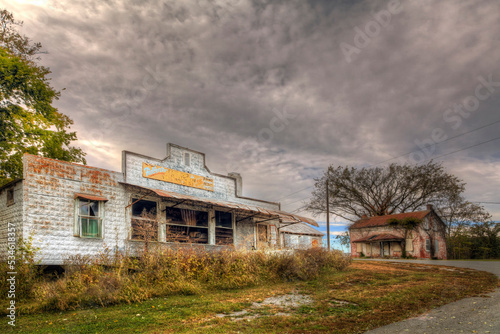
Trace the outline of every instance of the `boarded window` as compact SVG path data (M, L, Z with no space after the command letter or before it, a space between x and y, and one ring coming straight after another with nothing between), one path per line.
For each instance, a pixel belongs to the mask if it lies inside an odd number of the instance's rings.
M216 228L215 233L215 240L216 244L221 245L230 245L234 243L233 230L233 222L232 213L229 212L215 211Z
M208 244L208 212L176 208L166 208L166 240L169 242L192 243L197 243Z
M157 206L157 204L155 201L133 198L132 201L132 218L131 222L132 232L131 238L137 240L150 240L154 241L158 240Z

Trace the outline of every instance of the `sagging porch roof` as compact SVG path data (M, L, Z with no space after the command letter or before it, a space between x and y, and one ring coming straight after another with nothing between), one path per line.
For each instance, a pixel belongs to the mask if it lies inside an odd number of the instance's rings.
M352 241L354 243L366 242L387 241L401 241L405 239L403 237L388 233L384 233L382 234L378 234L369 236L359 239Z
M194 196L168 191L146 187L128 183L121 182L119 183L128 186L135 187L152 192L161 197L173 199L182 202L187 201L232 209L232 210L241 211L249 213L247 218L257 216L263 217L264 216L268 218L262 221L273 219L279 219L281 222L293 224L304 222L313 226L319 227L316 221L312 219L278 210L272 210L263 208L258 206L243 204L221 200L217 200Z

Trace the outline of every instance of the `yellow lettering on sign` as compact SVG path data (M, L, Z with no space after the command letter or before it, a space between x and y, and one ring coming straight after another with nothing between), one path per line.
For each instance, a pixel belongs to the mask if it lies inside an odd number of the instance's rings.
M143 163L143 177L162 181L186 186L210 191L214 191L213 179L202 176L192 174L167 168L159 166L152 165L147 163Z

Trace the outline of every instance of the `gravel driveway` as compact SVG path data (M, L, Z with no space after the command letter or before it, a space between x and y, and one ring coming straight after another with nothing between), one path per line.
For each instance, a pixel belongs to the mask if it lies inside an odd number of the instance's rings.
M429 334L438 333L500 333L500 289L496 289L495 291L486 295L490 298L476 297L463 299L440 307L432 310L418 317L409 319L382 327L366 332L368 334L425 333ZM452 261L430 260L389 260L365 259L360 261L379 261L402 262L435 265L440 265L469 268L486 271L493 273L500 277L500 261Z

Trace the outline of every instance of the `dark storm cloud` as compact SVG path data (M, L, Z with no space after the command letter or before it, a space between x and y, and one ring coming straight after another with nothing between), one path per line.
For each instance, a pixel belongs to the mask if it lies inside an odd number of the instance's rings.
M51 2L40 5L10 2L4 6L25 22L25 33L44 45L43 63L52 69L54 87L66 88L57 104L60 110L74 119L80 142L89 154L89 163L119 170L120 150L127 149L162 158L168 140L205 152L211 169L223 173L236 169L244 175L245 194L275 200L312 185L312 178L329 164L371 165L413 151L420 152L419 144L430 142L436 128L448 139L498 120L499 86L466 117L450 109L475 95L477 86L491 75L494 82L500 82L499 59L500 10L495 1L421 1L417 2L379 1L248 1L244 0L194 1L119 1ZM497 201L495 190L500 184L498 141L443 157L445 165L469 184L469 199L481 201ZM433 152L424 158L433 158L494 138L500 128L498 124L432 146ZM284 199L285 209L296 209L310 193L310 187ZM347 57L341 46L343 42L358 50ZM490 211L500 218L499 206L490 206ZM410 161L407 155L393 161ZM383 17L387 22L377 23L376 17Z

